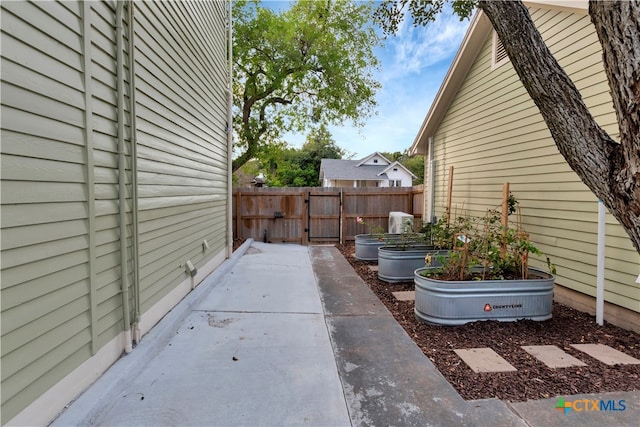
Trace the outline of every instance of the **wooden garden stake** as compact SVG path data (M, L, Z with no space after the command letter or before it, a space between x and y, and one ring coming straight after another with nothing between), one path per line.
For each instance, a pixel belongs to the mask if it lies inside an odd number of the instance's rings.
M505 182L503 185L502 202L502 211L501 222L503 229L503 237L500 250L501 251L501 255L503 258L506 254L507 249L506 244L506 235L508 227L508 211L509 187L509 183Z
M446 212L447 222L447 226L451 225L450 224L451 211L452 199L453 174L454 170L454 167L453 165L449 167L449 178L448 182L447 199L447 208Z

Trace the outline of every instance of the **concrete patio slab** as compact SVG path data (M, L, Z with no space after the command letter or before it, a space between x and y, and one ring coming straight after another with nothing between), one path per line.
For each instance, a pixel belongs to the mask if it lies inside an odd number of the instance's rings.
M563 350L556 346L552 345L540 345L536 346L521 346L524 350L541 361L550 368L562 368L576 366L586 366L586 364L580 360L563 351Z
M571 346L608 365L625 364L640 364L640 360L634 358L624 353L605 345L599 344L572 344Z
M238 261L237 266L230 274L225 277L225 281L214 287L204 300L200 304L198 308L203 310L298 313L322 313L322 306L320 302L316 284L310 263L305 263L298 260L303 256L296 256L290 259L291 265L283 264L281 257L274 257L271 253L256 255L245 255ZM309 258L305 252L304 256Z
M505 372L516 371L516 368L510 364L493 350L489 348L475 348L471 349L457 349L453 351L475 372Z
M401 301L415 301L415 291L399 291L397 292L392 292L393 296L398 300Z
M202 425L249 426L349 425L349 419L326 328L323 315L268 313L228 313L196 311L186 321L169 344L140 374L109 410L104 412L95 424L105 426L132 425Z

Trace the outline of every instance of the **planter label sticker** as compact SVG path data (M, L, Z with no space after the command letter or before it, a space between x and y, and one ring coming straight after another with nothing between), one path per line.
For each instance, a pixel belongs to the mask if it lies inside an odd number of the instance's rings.
M489 312L495 309L516 309L521 308L524 306L521 304L511 304L495 305L491 306L489 303L485 304L484 309L485 312Z

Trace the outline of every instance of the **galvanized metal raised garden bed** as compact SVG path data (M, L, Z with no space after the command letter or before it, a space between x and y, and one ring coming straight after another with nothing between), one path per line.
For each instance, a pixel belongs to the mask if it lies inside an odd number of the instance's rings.
M553 292L555 276L547 272L529 267L529 280L483 280L461 281L445 281L422 276L427 268L419 268L414 271L415 295L415 315L418 320L439 325L459 325L480 320L515 321L521 319L528 319L539 321L550 319L552 315Z
M395 282L412 281L414 276L414 271L418 268L425 265L425 258L427 254L431 254L433 267L437 267L442 266L437 256L447 256L450 251L446 250L436 250L433 246L423 245L412 245L405 247L399 245L397 246L383 246L378 249L378 277L382 280L388 282Z
M386 233L384 234L361 234L355 236L355 258L362 261L378 261L378 248L390 243L395 242L400 240L400 234L392 234Z

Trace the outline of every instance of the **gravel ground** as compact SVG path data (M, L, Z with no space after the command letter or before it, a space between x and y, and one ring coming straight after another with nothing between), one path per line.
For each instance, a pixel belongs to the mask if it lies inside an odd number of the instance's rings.
M523 401L585 393L597 393L640 390L640 365L624 365L608 366L571 347L570 344L605 344L640 360L640 335L604 322L604 326L598 326L595 322L595 317L554 302L553 318L543 322L528 321L508 322L485 321L459 326L447 327L431 325L417 321L414 316L414 302L398 302L391 292L413 290L413 282L390 284L378 279L377 274L368 267L373 264L356 260L353 255L354 242L336 246L353 267L427 356L464 399L470 400L495 397L502 400ZM517 372L499 373L475 373L455 354L453 349L489 347L517 368ZM584 362L588 366L551 369L520 348L525 345L554 345Z

